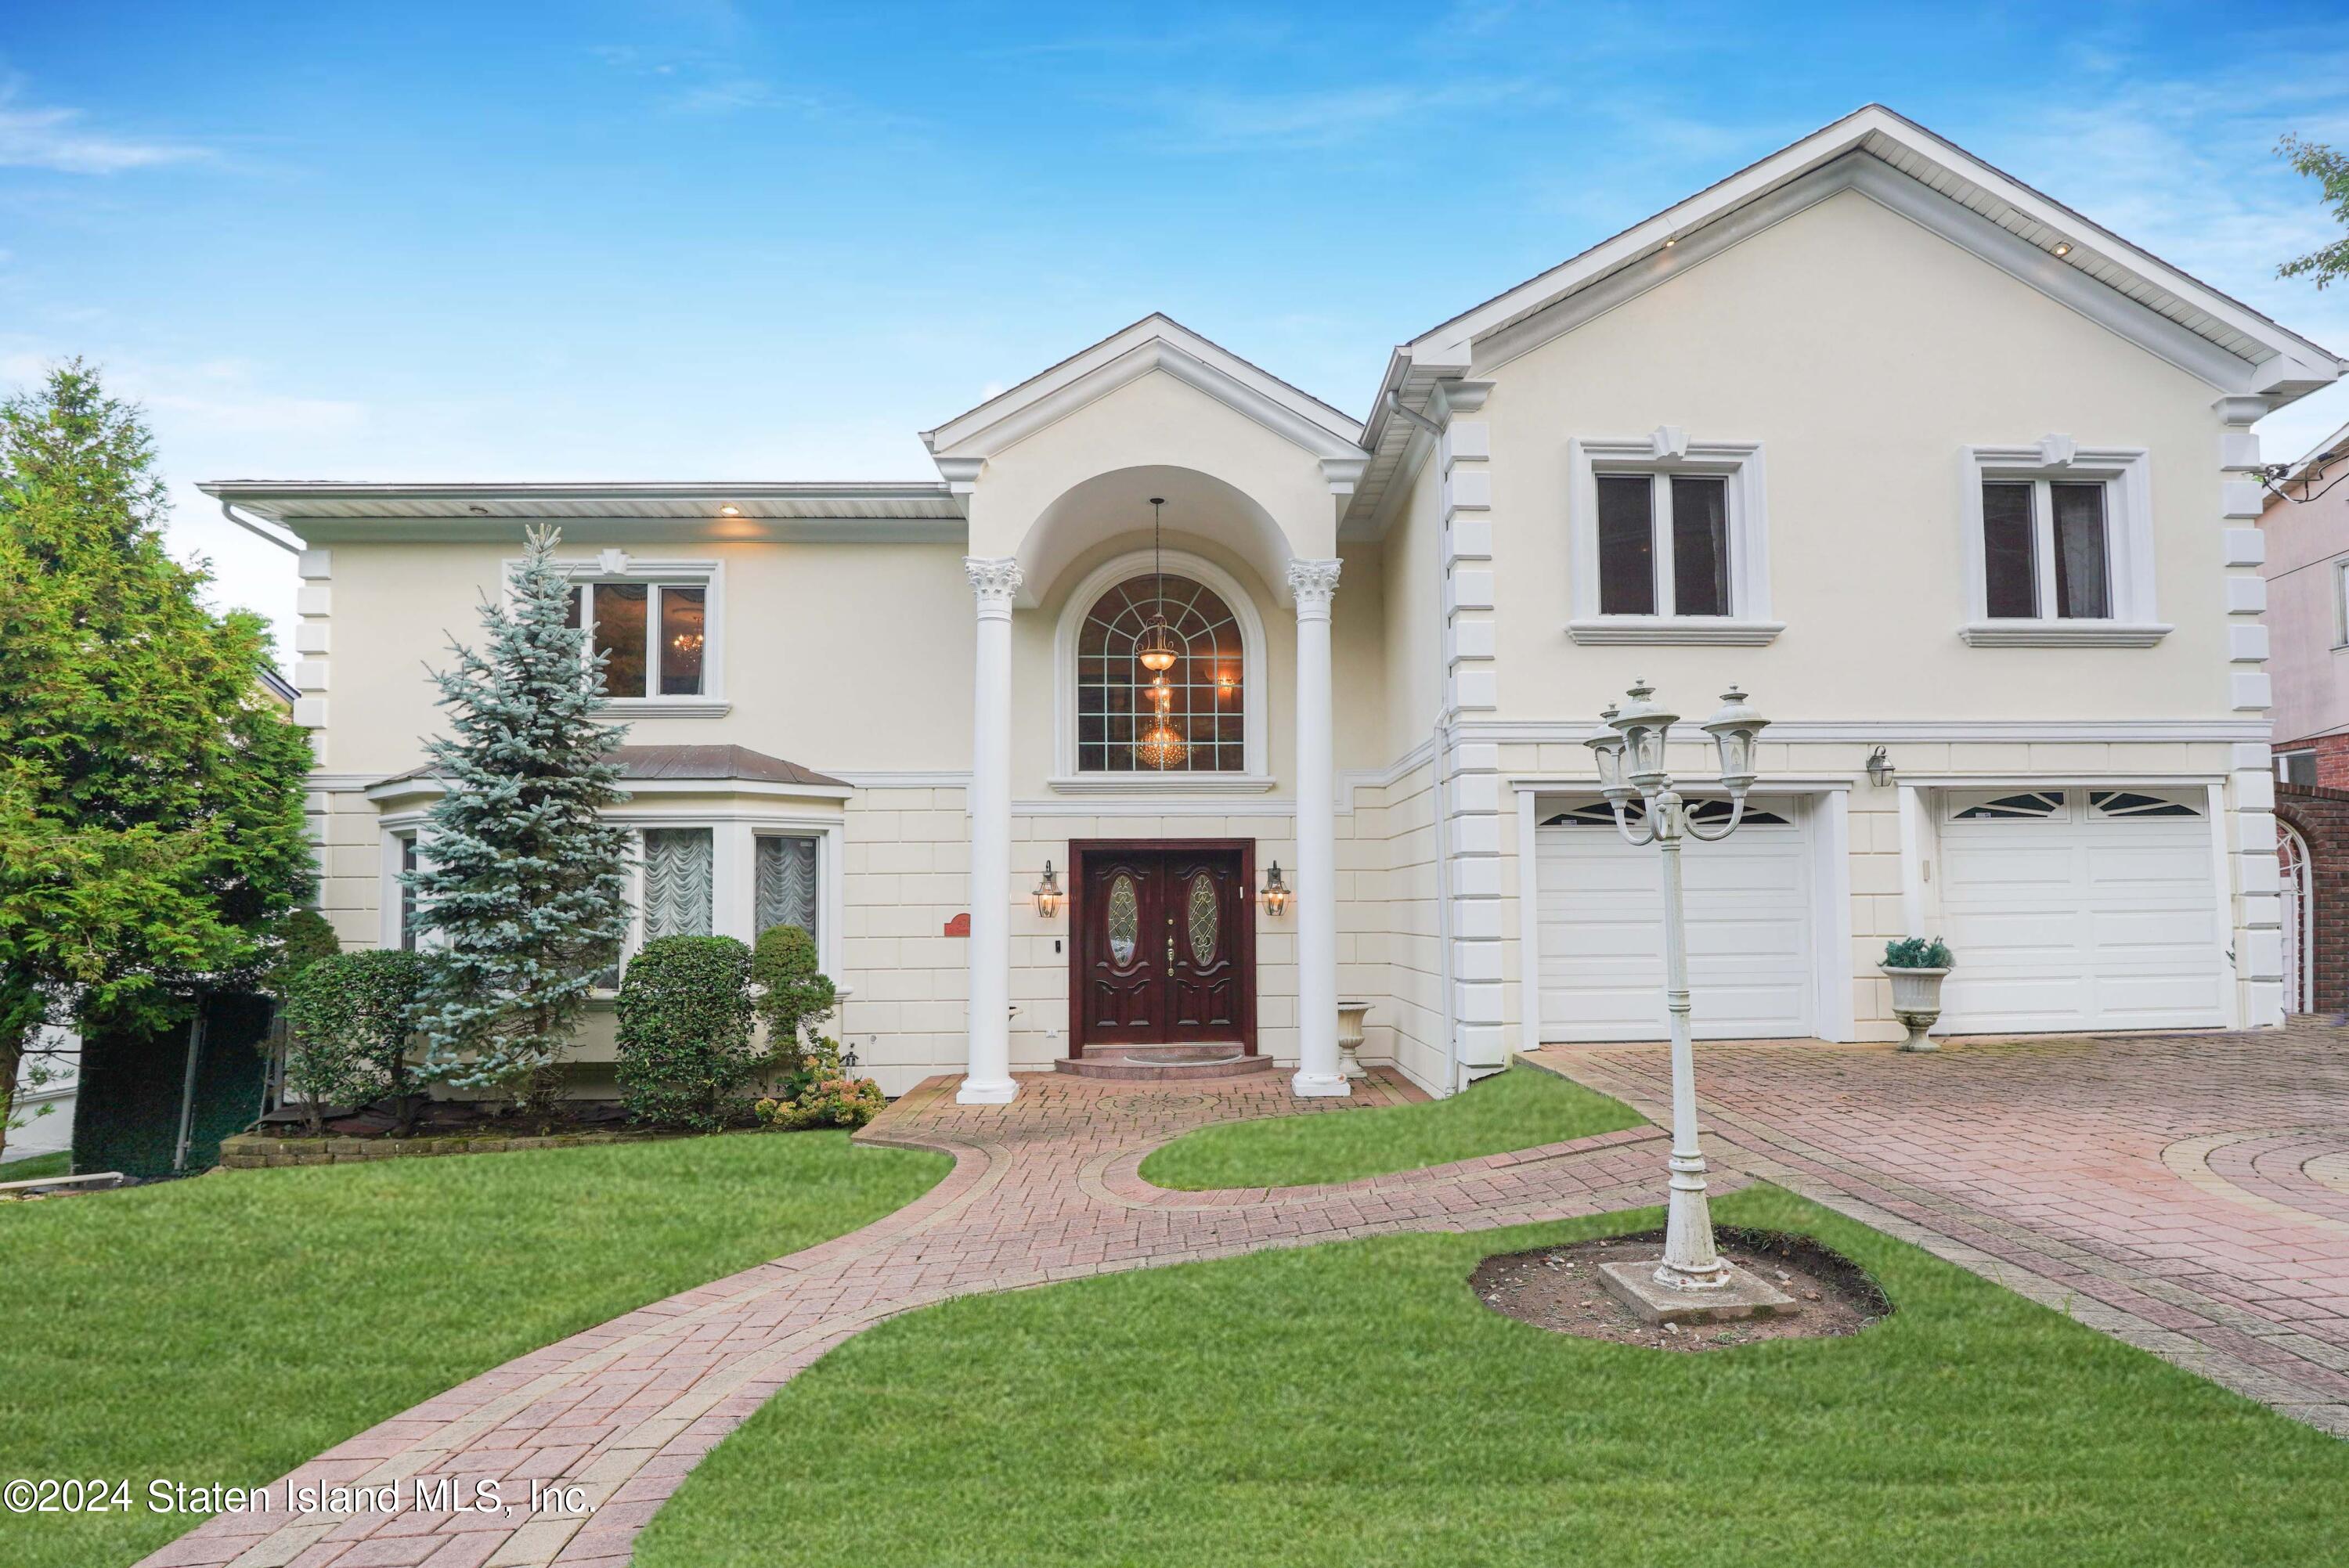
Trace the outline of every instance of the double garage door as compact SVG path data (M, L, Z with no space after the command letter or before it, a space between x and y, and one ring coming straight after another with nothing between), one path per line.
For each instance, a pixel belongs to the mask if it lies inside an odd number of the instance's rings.
M1959 960L1946 988L1944 1034L2208 1026L2224 1023L2224 938L2215 893L2211 829L2200 790L2063 788L1943 792L1936 801L1934 846L1924 850L1931 932L1947 937ZM1802 803L1789 798L1754 797L1738 833L1721 844L1691 843L1684 855L1694 1031L1699 1038L1787 1037L1819 1033L1819 999L1854 978L1816 929L1819 874ZM1603 801L1549 801L1537 831L1540 1014L1544 1040L1587 1041L1661 1037L1667 1027L1661 1000L1661 913L1657 851L1623 842ZM1717 801L1698 810L1726 814Z

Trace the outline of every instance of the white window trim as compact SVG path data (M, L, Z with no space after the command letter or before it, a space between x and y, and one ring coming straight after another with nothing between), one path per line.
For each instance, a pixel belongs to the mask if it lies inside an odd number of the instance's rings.
M2349 557L2344 557L2334 562L2334 594L2336 615L2336 636L2333 647L2335 652L2349 647Z
M1077 767L1077 647L1085 620L1101 597L1119 583L1151 572L1154 555L1146 549L1126 552L1101 564L1078 583L1064 603L1056 625L1054 649L1055 752L1053 772L1046 783L1055 793L1115 795L1199 795L1265 792L1275 786L1270 772L1268 661L1265 629L1254 598L1230 573L1200 555L1173 549L1162 552L1164 573L1196 580L1221 597L1240 628L1243 665L1244 769L1237 773L1083 773Z
M424 812L417 811L385 817L380 820L379 920L379 946L396 950L401 947L402 888L398 878L402 870L402 849L407 842L417 843L419 867L423 862L422 832ZM420 930L417 933L417 951L430 948L432 933Z
M1760 442L1692 441L1682 427L1661 426L1646 437L1616 438L1578 438L1569 442L1568 524L1571 567L1569 638L1580 644L1662 644L1763 645L1774 641L1785 624L1771 618L1764 464ZM1720 616L1601 614L1600 604L1597 480L1601 474L1706 475L1724 478L1730 572L1730 614ZM1656 552L1658 605L1671 603L1671 568L1669 548ZM1669 485L1659 485L1654 521L1661 540L1669 541Z
M844 820L838 816L815 816L744 808L712 810L706 808L649 810L626 810L605 819L627 829L635 838L629 874L629 931L620 957L623 967L644 946L642 832L647 829L703 829L712 832L712 933L756 945L756 840L763 835L816 839L819 913L818 965L844 997L852 989L843 979L844 906ZM599 988L590 995L607 1001L616 993Z
M2082 448L2068 436L2051 434L2028 446L1970 446L1962 449L1961 548L1969 598L1960 636L1969 645L1982 647L2055 646L2150 647L2173 629L2157 619L2148 452L2143 448ZM2096 619L2054 617L2052 519L2036 515L2046 509L2034 505L2034 547L2042 616L1993 619L1988 615L1982 486L1994 480L2047 482L2101 481L2105 484L2107 562L2113 615Z
M705 614L702 693L696 696L659 696L605 698L600 707L616 717L720 717L731 710L724 693L724 573L722 561L711 559L658 559L634 556L625 550L610 549L595 557L554 561L552 565L568 580L580 584L605 582L703 587ZM503 564L508 583L523 562L512 558ZM648 628L648 640L657 630L657 619Z

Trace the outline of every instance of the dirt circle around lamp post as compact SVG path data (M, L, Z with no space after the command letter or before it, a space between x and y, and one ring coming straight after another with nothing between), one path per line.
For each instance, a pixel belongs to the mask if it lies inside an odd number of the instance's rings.
M1716 1227L1716 1247L1723 1257L1795 1297L1799 1305L1795 1314L1713 1324L1659 1325L1645 1322L1602 1286L1599 1264L1661 1256L1662 1230L1589 1240L1485 1257L1469 1277L1471 1284L1486 1308L1546 1330L1645 1348L1683 1352L1720 1350L1767 1341L1850 1336L1890 1314L1894 1307L1872 1277L1857 1264L1806 1236L1739 1227Z

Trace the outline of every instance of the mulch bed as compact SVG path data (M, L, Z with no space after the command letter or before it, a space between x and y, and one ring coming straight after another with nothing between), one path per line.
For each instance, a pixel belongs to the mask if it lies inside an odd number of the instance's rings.
M1716 1246L1722 1255L1795 1298L1802 1305L1798 1315L1686 1326L1649 1325L1606 1291L1598 1271L1599 1264L1660 1257L1664 1233L1660 1230L1486 1257L1471 1275L1472 1287L1490 1309L1545 1329L1640 1347L1683 1352L1714 1350L1772 1340L1848 1336L1890 1313L1893 1307L1876 1283L1858 1264L1805 1236L1737 1227L1715 1227Z

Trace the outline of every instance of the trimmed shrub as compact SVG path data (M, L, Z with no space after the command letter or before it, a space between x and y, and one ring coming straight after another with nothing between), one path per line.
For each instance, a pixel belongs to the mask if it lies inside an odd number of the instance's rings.
M753 1040L753 1012L748 985L751 970L751 951L735 938L716 936L671 936L651 940L629 963L616 1000L619 1087L631 1119L640 1122L709 1131L722 1127L740 1107L741 1092L761 1060Z
M765 1025L773 1062L786 1072L802 1070L808 1064L804 1031L830 1018L838 999L833 983L821 972L816 946L809 934L795 925L777 925L761 934L751 963L754 1003L760 1021Z
M313 1134L321 1131L323 1107L391 1098L398 1132L403 1136L412 1125L419 1099L408 1059L425 985L428 961L419 953L400 950L370 950L316 958L285 979L283 1007L288 1028L285 1077L286 1094L303 1105Z
M259 975L256 988L269 995L282 999L295 976L318 960L339 954L339 943L330 923L317 910L303 906L288 913L274 925L271 952Z

